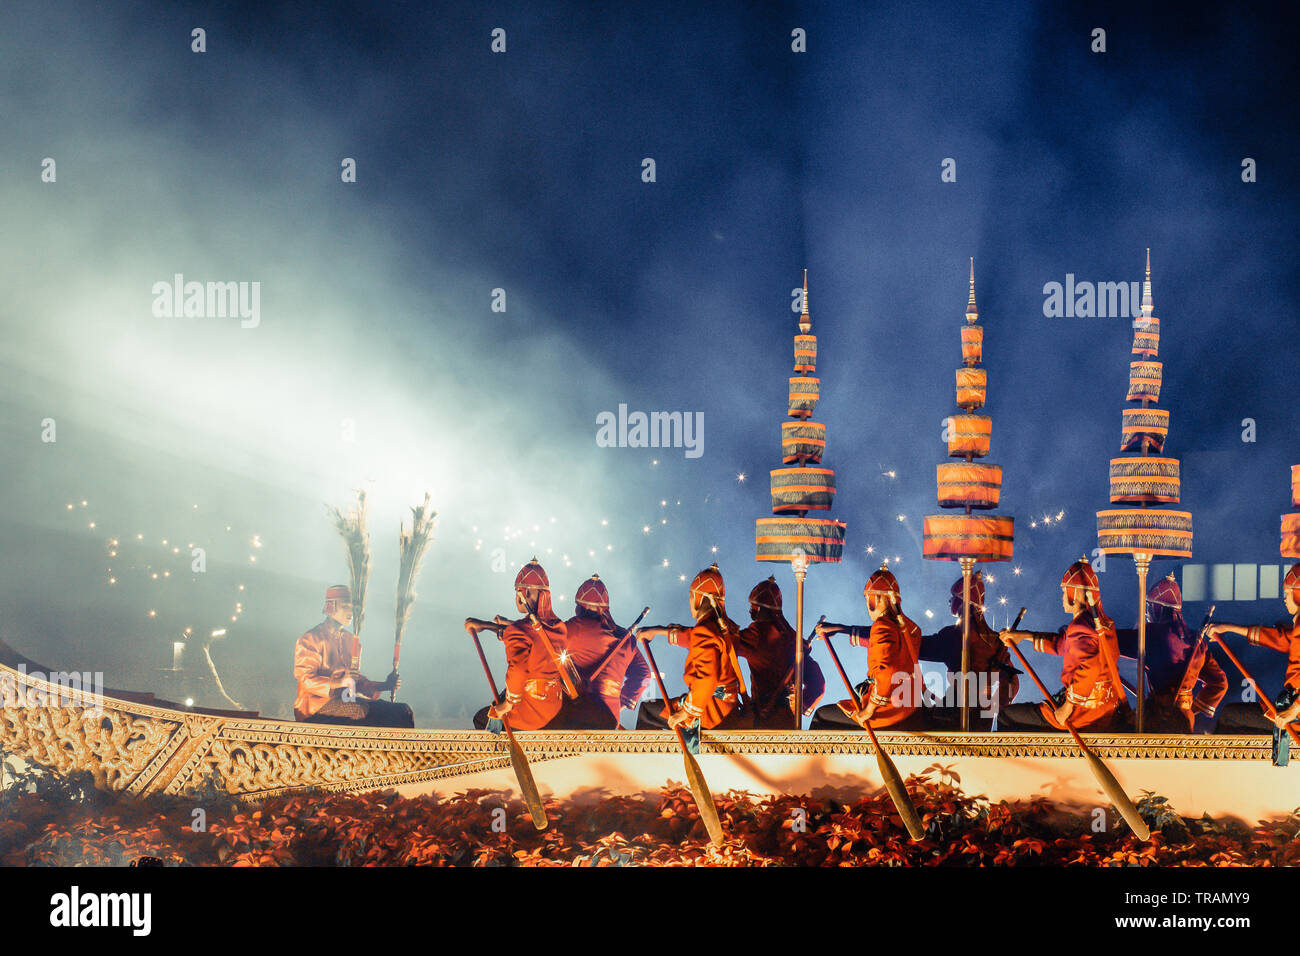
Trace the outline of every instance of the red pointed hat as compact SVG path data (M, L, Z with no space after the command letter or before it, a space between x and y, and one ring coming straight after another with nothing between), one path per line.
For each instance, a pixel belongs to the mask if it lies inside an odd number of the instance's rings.
M1075 587L1100 593L1100 583L1097 574L1086 557L1082 557L1071 565L1064 574L1061 582L1063 587Z
M749 597L750 604L778 611L782 609L782 593L773 575L759 583L751 590Z
M608 611L610 606L609 595L606 587L597 574L592 574L590 578L582 583L578 588L574 599L575 603L591 610L602 611Z
M524 565L517 575L515 582L515 590L526 589L537 589L549 591L549 580L545 572L535 556L531 561Z
M714 564L698 573L690 584L690 591L692 595L710 596L721 599L726 595L722 577L716 563Z
M864 597L873 594L890 596L896 601L901 594L897 580L885 562L877 571L872 574L864 587Z
M1182 597L1181 590L1173 573L1158 582L1150 589L1146 599L1150 603L1176 609L1182 609Z
M973 606L983 608L985 604L986 588L982 572L977 570L972 575L970 586L970 592ZM950 594L954 597L961 599L964 592L963 579L958 579L950 589Z
M1300 603L1300 563L1297 563L1289 569L1284 578L1283 586L1285 590L1291 591L1295 599Z

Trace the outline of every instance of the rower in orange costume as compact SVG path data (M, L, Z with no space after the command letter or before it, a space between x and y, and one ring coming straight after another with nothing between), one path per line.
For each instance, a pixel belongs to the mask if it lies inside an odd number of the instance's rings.
M1057 632L1001 631L1001 639L1008 645L1031 638L1035 651L1057 654L1062 658L1061 680L1063 687L1052 699L1037 704L1027 703L1013 704L1001 710L998 716L998 730L1066 730L1065 721L1078 730L1103 731L1123 722L1122 717L1128 710L1117 668L1119 652L1114 622L1105 615L1101 603L1099 578L1085 557L1068 568L1061 582L1063 609L1072 615L1072 620Z
M994 712L1011 704L1019 689L1019 671L1012 663L1009 649L999 639L998 632L989 627L984 616L986 588L983 572L975 570L970 583L971 600L969 656L970 672L975 675L975 686L968 694L972 709L972 728L988 730L991 726ZM950 589L950 611L958 621L922 638L921 656L923 660L940 662L947 666L950 683L957 680L961 665L962 627L964 582L959 578ZM956 686L951 686L951 697L929 711L928 717L935 725L958 726L960 719ZM996 686L996 700L992 695Z
M795 729L793 696L795 661L795 632L783 615L781 592L773 576L755 585L749 596L751 623L739 633L735 645L737 655L749 664L755 728L763 729ZM811 713L824 693L825 683L820 667L809 656L809 646L806 641L804 651L804 689L805 716Z
M507 716L513 730L534 730L556 725L564 700L564 690L559 671L566 646L565 625L553 611L548 576L535 557L519 571L515 583L516 608L525 616L513 621L497 615L494 620L502 629L499 636L505 647L507 665L503 698L500 702L480 710L474 717L475 728L487 728L489 719Z
M683 676L688 692L674 702L671 716L662 700L645 701L638 710L637 729L688 728L697 723L701 729L752 727L752 717L742 703L745 687L736 656L734 641L740 630L725 614L725 589L721 574L715 564L697 574L690 586L691 615L697 620L694 626L669 625L640 628L639 637L645 642L662 635L673 645L688 648Z
M1249 627L1224 623L1211 625L1210 632L1217 637L1228 633L1244 636L1250 644L1265 647L1288 655L1282 689L1274 701L1278 719L1270 723L1257 702L1232 704L1223 708L1219 721L1218 731L1238 733L1279 729L1300 720L1300 562L1288 569L1283 582L1285 607L1291 615L1290 623L1283 621L1272 627L1257 625Z
M901 611L901 596L897 579L885 564L871 576L863 589L872 624L868 635L865 628L826 622L817 627L818 636L848 633L853 646L868 646L868 678L856 688L863 706L859 711L851 699L818 708L811 725L812 729L837 729L856 726L865 727L869 720L873 729L918 730L926 726L919 658L922 635L919 627Z
M615 625L610 613L610 598L605 584L594 574L578 588L575 596L576 614L565 622L567 649L581 679L583 695L573 708L583 713L565 722L570 727L582 724L593 729L614 729L618 727L621 708L634 709L647 688L652 676L636 642L626 630Z
M1216 711L1228 688L1226 675L1209 650L1209 642L1190 630L1182 614L1182 594L1175 577L1171 574L1151 587L1146 599L1146 637L1145 660L1150 689L1144 731L1160 733L1210 732L1214 726ZM1134 628L1118 630L1118 645L1123 656L1137 658L1138 630Z

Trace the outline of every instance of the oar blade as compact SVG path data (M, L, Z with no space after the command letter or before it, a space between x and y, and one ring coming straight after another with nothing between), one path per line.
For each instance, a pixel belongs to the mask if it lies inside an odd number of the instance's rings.
M521 748L511 734L508 742L511 762L525 802L528 807L535 828L540 831L548 828L549 821L528 761Z
M1088 747L1081 745L1082 752L1087 760L1094 776L1111 802L1139 839L1146 841L1150 838L1149 828L1132 802L1109 769Z
M716 846L722 844L724 839L723 830L716 806L695 756L683 747L685 769L689 784L702 821L712 843Z
M912 841L919 842L925 838L925 829L918 813L907 791L903 780L891 758L877 745L875 748L879 769L890 797L900 815Z

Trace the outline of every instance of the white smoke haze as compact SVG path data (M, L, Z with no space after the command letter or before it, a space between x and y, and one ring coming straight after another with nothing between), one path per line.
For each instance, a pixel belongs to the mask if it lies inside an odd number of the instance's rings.
M398 240L401 213L352 196L336 179L338 158L360 152L362 176L372 175L363 144L346 141L347 117L308 109L292 82L267 84L268 70L248 64L258 120L221 136L195 114L149 122L134 109L166 76L109 65L115 44L67 27L43 47L6 43L3 115L21 117L14 136L57 160L57 184L40 183L36 166L0 180L7 268L0 279L6 455L17 478L3 488L9 620L2 635L33 656L95 658L117 683L140 687L170 659L170 640L184 627L219 627L215 579L242 580L245 611L215 654L238 698L283 712L293 695L289 664L296 635L318 621L324 586L347 579L343 550L324 514L324 504L345 504L359 486L370 491L374 562L365 627L365 671L380 678L388 671L398 523L429 489L440 517L403 656L404 694L424 720L451 716L488 695L459 619L512 612L512 573L536 551L550 568L558 596L598 568L614 590L617 612L634 613L622 547L631 525L601 526L644 462L598 452L587 395L617 395L627 387L582 361L582 344L555 330L565 323L530 308L527 277L478 274L461 266L427 273ZM86 570L110 536L132 539L137 529L208 547L214 565L184 591L120 599L108 588L107 569ZM154 318L151 286L178 273L193 281L258 281L262 290L260 327L243 329L236 318ZM214 542L226 526L260 536L259 565L243 567L245 549ZM455 229L434 226L431 262L456 246ZM509 292L506 314L490 312L490 292L501 285ZM42 420L56 420L57 441L40 442ZM222 154L204 146L214 136L224 141ZM71 516L64 502L91 501ZM314 186L301 167L319 166ZM77 116L75 130L54 119Z

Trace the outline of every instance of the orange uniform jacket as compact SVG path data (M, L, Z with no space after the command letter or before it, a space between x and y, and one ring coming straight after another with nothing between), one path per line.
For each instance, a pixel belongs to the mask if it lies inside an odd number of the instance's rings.
M683 676L688 688L688 694L681 704L690 716L701 719L701 729L715 728L738 707L742 681L735 658L735 650L716 619L709 619L698 623L693 627L670 633L668 642L688 648Z
M1034 633L1033 646L1036 651L1056 654L1062 658L1061 680L1068 701L1075 705L1069 722L1076 730L1107 720L1114 714L1123 698L1123 689L1116 687L1099 638L1089 613L1085 612L1078 615L1058 633ZM1104 637L1106 650L1112 662L1119 662L1119 646L1114 630L1108 628ZM1051 701L1044 701L1040 706L1041 713L1052 726L1062 730L1067 729L1055 718L1055 707Z
M567 647L574 664L583 680L589 684L586 693L603 701L617 720L623 701L634 702L642 696L652 677L634 638L620 641L626 634L625 630L612 628L599 618L579 614L565 622ZM593 671L598 667L602 667L592 683ZM618 650L608 655L617 644Z
M332 619L328 618L298 638L294 654L294 675L297 680L297 693L294 705L295 716L299 721L314 716L334 696L340 694L354 656L360 658L360 639ZM376 699L380 692L381 684L359 676L356 679L356 695L361 698Z
M1247 639L1251 644L1265 647L1288 654L1288 663L1284 683L1300 691L1300 616L1289 625L1281 621L1277 626L1269 627L1256 625L1248 629Z
M918 666L922 636L920 628L910 619L900 613L901 622L887 613L872 624L868 640L868 678L874 682L869 689L869 698L862 701L864 707L872 700L877 706L871 721L873 728L888 727L907 719L920 707L922 686ZM853 713L853 700L843 700L838 704L847 713ZM861 641L855 632L852 642L860 646Z
M500 638L504 642L507 664L505 693L514 704L507 717L514 730L534 730L544 728L558 713L562 704L564 692L558 669L543 641L538 638L536 628L527 617L512 622L504 628ZM566 626L557 619L543 624L555 653L562 653L566 647Z

